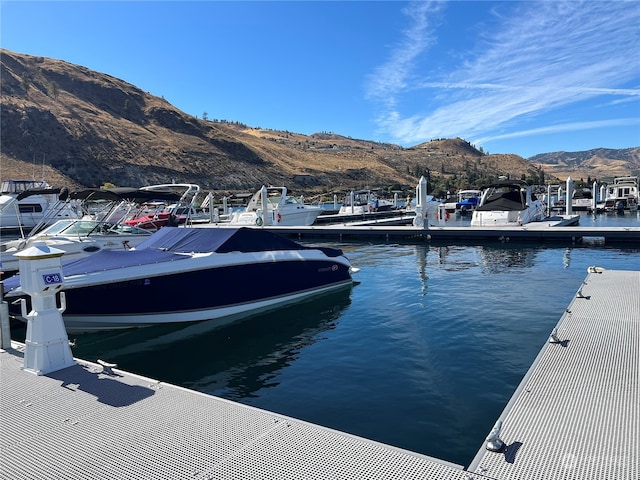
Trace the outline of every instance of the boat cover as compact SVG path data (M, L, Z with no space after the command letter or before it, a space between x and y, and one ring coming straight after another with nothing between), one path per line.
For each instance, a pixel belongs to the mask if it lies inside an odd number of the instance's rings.
M129 267L184 260L190 258L186 253L199 253L214 252L218 253L271 251L276 250L304 250L313 248L303 246L294 241L266 230L247 228L191 228L163 227L143 241L134 249L126 251L122 250L103 250L83 258L61 263L64 277ZM19 274L4 280L5 293L9 294L19 286ZM330 257L342 256L342 250L334 248L314 248L320 250Z
M497 194L486 199L484 204L476 208L477 211L520 211L527 207L523 204L519 191L512 191L510 192Z
M74 260L62 262L63 277L67 277L92 273L134 266L139 266L172 261L184 260L190 258L189 256L157 250L102 250L89 256ZM4 290L7 295L20 286L20 274L8 278L3 281Z
M279 250L299 250L307 248L292 240L265 230L242 227L238 228L187 228L163 227L137 246L136 250L149 249L155 249L172 252L185 253L198 252L196 253L211 252L223 253L234 252L253 252Z
M120 187L108 189L89 188L71 192L68 196L73 200L81 200L85 201L92 200L104 200L115 201L126 200L138 203L157 201L164 201L175 202L180 200L181 195L177 193L169 191L157 191L144 190L136 188Z

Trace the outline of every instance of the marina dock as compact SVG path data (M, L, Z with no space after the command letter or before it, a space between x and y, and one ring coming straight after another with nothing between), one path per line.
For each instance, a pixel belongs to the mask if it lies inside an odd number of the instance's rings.
M0 353L0 430L0 479L83 478L296 479L364 478L377 479L582 479L636 479L640 477L640 362L640 271L616 271L593 268L585 280L497 422L491 442L500 451L488 451L481 437L478 441L479 451L468 468L355 436L122 371L106 363L91 363L76 359L77 364L42 376L23 370L24 345L15 343Z
M639 479L640 473L640 271L611 271L594 268L589 274L521 383L499 419L503 426L499 436L505 445L504 452L497 453L481 449L468 469L491 479Z
M261 227L276 233L298 239L330 239L334 240L381 239L388 241L465 241L502 241L563 242L572 244L598 242L608 244L623 243L629 245L640 244L640 227L585 227L577 226L579 215L552 217L542 222L532 222L518 227L483 227L430 225L426 228L395 224L405 219L403 217L378 220L374 222L353 222L340 224L316 225L301 227Z
M262 410L192 391L162 382L79 360L77 365L47 375L37 376L21 369L23 354L20 348L0 353L2 387L0 391L0 478L6 480L55 478L74 479L242 479L328 479L332 478L385 479L430 478L465 479L466 472L459 466Z

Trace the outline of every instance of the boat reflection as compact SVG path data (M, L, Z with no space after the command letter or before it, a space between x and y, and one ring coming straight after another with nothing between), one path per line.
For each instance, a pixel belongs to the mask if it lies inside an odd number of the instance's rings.
M514 269L525 269L533 266L540 247L533 248L529 245L521 245L514 243L497 243L489 245L463 246L459 245L433 246L430 249L433 261L440 268L446 271L457 272L480 267L484 273L499 273ZM419 259L423 257L422 252L417 252ZM425 268L421 266L418 270L422 271ZM424 262L424 259L419 262Z
M278 385L278 372L290 365L306 347L323 339L322 334L335 328L338 320L351 303L351 286L332 293L316 297L308 301L284 307L274 311L256 315L225 327L216 326L216 321L205 321L192 324L162 325L123 331L79 335L75 340L74 356L92 361L101 359L118 364L119 368L163 381L233 400L255 396L260 389Z
M480 265L484 273L501 273L516 269L527 269L534 266L536 258L539 248L524 248L524 246L511 243L506 243L495 246L487 246L477 247L480 258Z

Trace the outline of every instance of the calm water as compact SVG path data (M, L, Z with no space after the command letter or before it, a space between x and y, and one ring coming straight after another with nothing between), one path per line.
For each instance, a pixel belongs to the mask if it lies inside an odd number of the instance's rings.
M401 447L467 466L552 330L587 275L586 268L593 264L610 269L640 270L640 247L574 246L527 243L437 246L428 244L322 243L341 247L360 271L357 275L358 284L349 290L251 318L227 328L217 329L207 322L185 326L170 326L79 336L73 355L90 360L102 359L118 363L121 368L172 383ZM615 225L640 226L638 216L582 216L580 225Z

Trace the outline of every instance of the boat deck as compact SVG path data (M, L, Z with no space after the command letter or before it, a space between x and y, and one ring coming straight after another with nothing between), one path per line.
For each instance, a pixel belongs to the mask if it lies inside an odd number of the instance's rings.
M638 480L640 472L640 272L597 270L587 277L557 325L556 343L546 343L499 419L503 424L500 436L507 446L503 452L489 452L478 438L480 450L468 469L425 456L280 415L117 370L110 372L99 365L78 360L78 364L41 377L22 370L22 346L13 342L14 348L0 352L0 479L64 478L69 479L102 478L241 479L329 479L333 478L390 479L510 480L515 479L595 479Z

